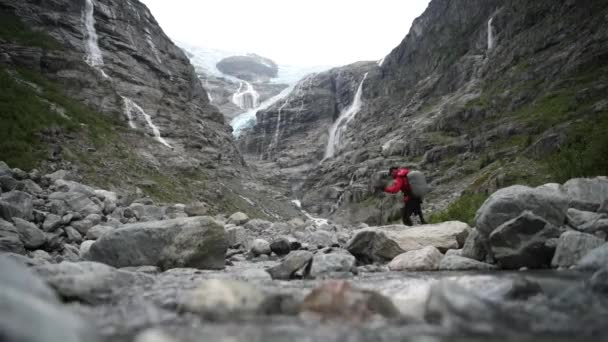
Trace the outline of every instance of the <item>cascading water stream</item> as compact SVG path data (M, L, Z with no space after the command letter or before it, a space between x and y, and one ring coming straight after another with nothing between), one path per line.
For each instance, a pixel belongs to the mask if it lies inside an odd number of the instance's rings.
M487 49L490 50L494 49L495 45L495 39L494 34L493 23L494 17L493 17L489 19L487 26Z
M98 44L98 36L95 27L95 22L94 15L95 5L94 0L85 0L85 6L83 14L83 21L85 29L85 39L86 63L100 72L105 79L113 80L103 71L104 62L101 50ZM129 126L133 129L137 128L134 121L138 114L142 116L152 131L155 139L167 147L172 148L165 139L161 136L159 128L153 122L151 116L144 111L139 105L129 98L121 95L123 102L123 108L124 112L127 117Z
M335 121L330 129L328 142L325 153L324 160L333 157L341 143L341 139L347 129L348 124L360 110L362 105L362 90L363 84L369 73L366 73L360 83L352 103L351 105L341 112L339 118Z
M277 121L274 139L273 145L276 150L278 148L280 133L281 126L282 112L284 108L288 105L289 101L287 100L279 107L278 112Z
M239 86L238 90L234 94L232 98L232 102L238 107L245 110L255 108L259 106L259 99L260 95L254 88L252 84L246 81L239 81ZM243 90L243 85L245 85L245 90Z
M232 120L230 124L233 128L233 136L238 137L243 129L253 126L253 123L255 123L256 117L257 112L261 110L265 110L269 108L276 103L288 96L292 91L294 87L293 86L289 86L282 91L277 95L265 101L256 108L250 110L236 117Z

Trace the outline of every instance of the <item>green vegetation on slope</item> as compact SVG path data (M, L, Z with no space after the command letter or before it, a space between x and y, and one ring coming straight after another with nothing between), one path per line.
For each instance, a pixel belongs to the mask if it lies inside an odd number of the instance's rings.
M61 49L61 45L53 38L46 33L29 29L18 17L6 10L0 9L0 22L2 23L0 26L0 39L26 46L39 47L44 49L53 50Z
M475 224L474 220L476 212L483 203L488 197L488 195L482 194L464 194L454 202L444 211L433 213L429 218L429 223L438 223L448 221L458 221L465 222L472 226Z

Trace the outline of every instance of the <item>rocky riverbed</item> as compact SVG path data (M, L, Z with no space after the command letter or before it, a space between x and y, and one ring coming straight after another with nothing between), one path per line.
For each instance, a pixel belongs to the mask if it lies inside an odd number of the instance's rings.
M2 162L0 169L0 282L3 313L0 322L3 341L254 341L437 341L568 340L581 336L599 339L608 336L605 320L608 316L608 247L606 243L608 178L574 179L563 185L551 184L536 188L514 186L494 193L478 212L476 229L458 221L411 227L399 226L342 226L318 219L272 222L250 218L242 213L216 217L202 216L201 208L188 204L160 205L146 198L135 199L65 179L68 173L58 172L48 175L12 169Z

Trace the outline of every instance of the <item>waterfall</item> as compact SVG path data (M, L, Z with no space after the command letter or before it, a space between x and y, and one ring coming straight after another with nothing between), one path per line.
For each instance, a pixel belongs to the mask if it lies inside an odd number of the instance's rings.
M250 110L234 118L230 123L233 128L233 136L238 137L243 129L250 127L255 123L256 117L257 112L261 110L265 110L269 108L276 103L281 100L288 96L292 91L294 87L293 86L289 86L282 91L277 95L265 101L256 108Z
M107 74L103 71L102 67L104 64L103 57L98 42L98 36L95 27L94 11L95 7L94 0L85 0L85 6L83 14L83 19L85 30L85 46L86 56L85 60L87 64L96 69L99 70L103 77L109 78Z
M381 59L377 61L377 65L380 67L382 67L386 58L386 56Z
M282 115L282 110L286 107L289 102L287 99L279 108L278 111L277 121L273 145L277 150L279 143L280 130Z
M142 115L148 126L152 131L155 139L167 147L172 148L172 146L163 138L161 136L159 128L154 124L149 114L146 113L139 105L129 98L124 96L121 96L123 100L125 113L129 120L129 124L132 128L136 128L133 122L134 115Z
M493 26L493 21L494 17L493 17L491 18L490 18L487 24L487 48L488 50L492 50L495 46L495 42Z
M363 84L368 74L366 73L360 83L352 103L351 105L343 110L337 120L333 124L329 132L329 137L325 153L324 159L332 158L335 154L337 149L340 145L342 136L346 132L348 124L360 110L362 105L362 90Z
M244 81L239 81L239 86L238 90L234 94L232 98L232 102L238 107L242 109L251 109L255 108L259 106L259 94L254 88L250 82ZM243 85L247 88L243 91Z
M152 39L152 38L151 34L147 28L145 29L146 35L146 40L148 44L148 45L152 51L154 56L156 60L159 64L162 64L162 60L160 56L160 54L157 48Z

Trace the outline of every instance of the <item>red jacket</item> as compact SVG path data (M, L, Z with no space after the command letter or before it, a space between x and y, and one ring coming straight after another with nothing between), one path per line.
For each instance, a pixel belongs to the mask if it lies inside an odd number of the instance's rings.
M410 199L410 192L411 190L407 175L409 173L409 169L403 168L402 169L398 169L393 172L392 176L394 180L393 184L385 188L384 191L388 193L397 193L402 190L404 194L404 202L408 202Z

